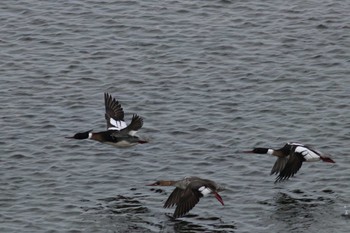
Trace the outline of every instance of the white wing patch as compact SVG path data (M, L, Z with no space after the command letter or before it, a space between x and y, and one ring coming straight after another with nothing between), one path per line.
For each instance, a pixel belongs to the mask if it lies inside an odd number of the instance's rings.
M303 155L304 159L308 162L319 161L320 159L320 155L317 154L311 150L310 150L307 148L302 146L298 146L297 148L296 146L295 152L300 153Z
M127 127L126 123L123 121L117 121L112 118L110 118L110 124L114 126L113 127L109 127L108 130L119 130L119 131Z
M211 189L204 186L201 186L198 190L203 196L207 196L208 194L212 193L212 190Z
M135 136L137 132L138 131L132 130L131 131L130 130L128 134L131 136Z

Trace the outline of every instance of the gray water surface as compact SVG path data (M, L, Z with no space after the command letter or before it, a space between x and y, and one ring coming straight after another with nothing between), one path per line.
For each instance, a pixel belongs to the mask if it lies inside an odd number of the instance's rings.
M349 169L350 87L350 3L346 1L312 0L308 1L236 1L232 0L140 1L38 1L2 1L0 7L0 68L1 92L0 121L2 132L0 136L0 232L350 232L350 217L344 213L350 209ZM144 126L138 134L151 142L126 149L121 149L91 141L73 141L63 137L91 129L100 131L105 129L103 93L108 91L122 103L127 123L135 112L144 118ZM185 217L174 220L170 217L174 210L161 208L173 188L153 189L145 185L159 179L178 179L191 175L211 179L227 188L221 195L226 203L223 207L212 197L203 198ZM298 173L288 181L274 185L274 177L269 174L275 159L265 155L249 155L240 152L256 146L281 147L286 141L297 141L313 145L322 151L332 154L336 164L318 162L304 164Z

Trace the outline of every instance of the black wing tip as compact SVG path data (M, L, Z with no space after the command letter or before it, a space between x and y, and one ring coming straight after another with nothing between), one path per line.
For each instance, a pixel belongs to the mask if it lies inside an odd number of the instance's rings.
M142 128L143 124L143 118L140 116L136 114L133 114L133 116L131 122L128 127L129 127L130 130L134 130L137 131Z
M177 204L178 203L176 203L171 200L169 200L170 196L165 203L164 202L163 208L170 208Z
M177 218L182 217L189 213L194 207L197 203L194 205L193 206L189 203L185 203L184 205L182 204L183 205L179 204L181 205L178 204L173 215L174 218Z
M137 114L133 114L132 119L141 119L139 120L143 121L143 118Z
M276 171L272 171L271 170L270 175L278 174L278 172Z
M104 93L105 101L107 102L111 101L112 103L115 102L118 106L120 104L112 95L106 92Z
M165 203L163 206L163 208L170 208L174 206L175 204L176 203L169 204Z
M278 177L276 178L274 183L279 183L287 180L287 179L282 177Z
M104 92L105 101L108 102L117 102L119 101L115 101L117 100L110 94L106 92L105 94Z
M163 208L170 208L176 205L177 205L177 203L169 201L170 200L168 200L164 203Z
M107 121L107 127L110 127L109 119L112 118L117 121L124 121L124 111L119 101L112 97L113 96L106 92L104 93L105 101L105 107L106 111L105 113L105 117Z
M194 196L185 196L187 195L180 197L182 198L178 201L177 206L173 215L174 219L175 218L181 217L189 213L196 205L199 201L200 199L200 195L195 195L198 194L202 194L199 192L195 192L197 193L192 193L190 194Z
M105 100L112 99L112 95L107 92L105 92L104 95Z
M180 190L182 189L176 187L172 192L168 198L165 202L163 206L163 208L170 208L178 204L181 196L182 196L183 192L183 190Z
M174 219L182 217L188 213L188 212L183 213L183 212L175 210L174 215L173 213L173 217Z
M294 175L295 174L291 175L283 176L280 175L276 177L275 182L276 183L277 183L289 180L289 178L293 177Z
M140 121L140 122L142 126L144 121L143 117L140 116L136 114L133 114L133 119Z
M190 211L191 207L189 210L188 207L189 206L185 206L183 205L187 203L182 203L180 202L178 203L173 215L174 218L178 218L183 216Z

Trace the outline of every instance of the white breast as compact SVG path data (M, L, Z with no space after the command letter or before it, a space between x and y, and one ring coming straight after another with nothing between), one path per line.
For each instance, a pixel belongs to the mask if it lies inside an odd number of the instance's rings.
M306 161L309 162L319 161L320 159L320 155L319 155L313 151L307 148L302 146L298 146L297 148L296 146L295 152L300 153L301 153Z

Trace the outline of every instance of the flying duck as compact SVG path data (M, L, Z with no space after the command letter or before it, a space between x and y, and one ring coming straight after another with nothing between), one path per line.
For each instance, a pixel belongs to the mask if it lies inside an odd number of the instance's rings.
M322 160L323 162L336 163L329 156L317 150L310 146L298 143L293 142L289 143L286 143L283 147L279 149L263 148L255 148L250 151L244 151L245 153L268 154L278 157L272 169L270 174L276 174L278 175L275 182L284 181L295 175L302 165L303 162L313 162Z
M80 140L85 139L89 139L108 144L118 147L128 147L133 146L137 144L147 143L147 141L140 139L136 134L139 129L143 126L143 119L136 114L134 114L129 125L126 124L124 120L124 112L122 107L120 103L108 93L104 93L105 107L106 111L105 114L105 118L107 122L107 131L97 132L92 132L92 130L76 134L72 137L65 137L67 138L78 139Z
M170 195L164 204L163 208L168 208L172 207L176 204L176 208L173 217L176 218L181 217L187 213L199 202L200 198L208 195L213 194L220 203L224 206L223 198L217 193L223 190L213 181L206 179L202 179L198 177L193 176L191 177L185 177L184 179L175 181L171 180L160 180L146 186L172 186L176 187Z

